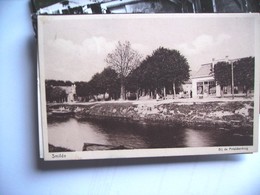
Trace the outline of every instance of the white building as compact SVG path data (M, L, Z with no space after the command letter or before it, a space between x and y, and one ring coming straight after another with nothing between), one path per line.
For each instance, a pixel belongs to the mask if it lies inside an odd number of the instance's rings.
M221 95L221 90L219 85L216 85L216 83L214 79L213 71L213 67L212 63L208 63L210 64L205 64L201 65L200 69L196 72L192 78L192 93L194 98L211 97L220 97Z
M65 90L67 97L67 102L73 102L75 101L76 91L76 85L74 84L71 86L60 86L60 89L61 87L64 91Z

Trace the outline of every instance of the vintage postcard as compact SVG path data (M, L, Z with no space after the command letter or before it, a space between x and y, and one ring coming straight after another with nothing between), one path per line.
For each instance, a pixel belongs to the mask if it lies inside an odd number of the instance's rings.
M185 15L171 14L125 15L104 15L38 16L38 31L40 100L39 104L41 115L42 155L45 160L64 160L153 157L191 155L242 153L249 153L256 152L258 147L259 89L259 49L259 14L212 14L198 15L189 14Z

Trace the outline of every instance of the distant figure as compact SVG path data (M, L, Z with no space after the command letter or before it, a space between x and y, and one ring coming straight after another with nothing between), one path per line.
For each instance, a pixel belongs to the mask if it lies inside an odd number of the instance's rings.
M190 90L190 98L192 98L192 90Z
M158 93L156 93L156 100L158 101L160 97Z

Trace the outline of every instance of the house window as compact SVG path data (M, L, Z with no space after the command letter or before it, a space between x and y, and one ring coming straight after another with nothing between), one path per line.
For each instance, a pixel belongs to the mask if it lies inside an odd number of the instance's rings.
M204 88L203 86L204 90L204 94L209 94L209 85L208 81L205 81L204 84Z
M197 95L202 95L200 94L207 95L215 95L216 93L216 85L215 81L206 81L202 82L197 82Z
M203 94L203 82L198 82L197 85L197 94L200 95L198 94Z
M210 81L209 84L209 94L214 95L212 94L216 94L216 85L215 81Z

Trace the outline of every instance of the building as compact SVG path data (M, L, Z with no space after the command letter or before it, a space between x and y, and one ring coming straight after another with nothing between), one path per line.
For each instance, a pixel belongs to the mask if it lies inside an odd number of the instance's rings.
M192 90L193 96L194 98L209 97L220 97L221 95L220 86L216 84L215 79L214 81L213 64L211 63L207 64L205 64L201 65L200 69L193 75L192 80Z
M240 59L236 59L230 60L226 57L225 59L215 61L214 58L212 63L205 64L201 65L201 66L197 72L191 77L192 83L192 93L194 98L198 98L217 97L223 97L246 96L250 93L252 95L254 90L252 89L246 89L246 86L242 85L243 84L237 85L235 83L236 79L236 75L234 70L234 66L237 67L233 64L237 61L242 60ZM231 78L232 76L231 81L232 84L227 86L222 86L222 90L221 87L217 83L215 80L214 75L214 66L216 62L220 62L221 61L225 61L230 64ZM232 87L231 85L233 85L233 89L232 91Z
M76 85L74 84L70 86L58 86L65 91L67 96L67 102L73 102L75 101L76 91Z

